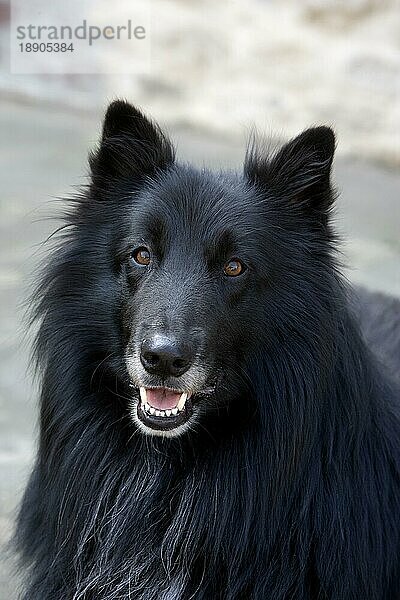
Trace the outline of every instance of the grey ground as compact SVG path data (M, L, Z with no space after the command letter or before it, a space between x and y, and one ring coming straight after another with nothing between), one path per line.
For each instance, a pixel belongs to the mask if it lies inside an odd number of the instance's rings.
M84 115L48 108L37 108L0 100L1 162L0 231L0 543L8 539L12 526L13 516L31 465L34 447L36 416L36 399L31 378L27 371L27 345L22 336L22 300L26 295L30 281L36 270L39 257L43 252L40 243L56 226L56 222L44 218L55 213L56 205L52 199L71 192L71 185L84 183L87 148L96 141L100 114ZM335 219L343 237L344 262L352 267L346 270L349 278L368 287L400 296L400 242L398 234L400 222L400 175L366 163L345 162L337 160L335 176L341 194ZM215 167L239 167L244 148L191 131L181 130L172 133L178 141L178 156ZM11 575L11 565L5 559L0 562L0 600L14 600L17 596L15 581Z

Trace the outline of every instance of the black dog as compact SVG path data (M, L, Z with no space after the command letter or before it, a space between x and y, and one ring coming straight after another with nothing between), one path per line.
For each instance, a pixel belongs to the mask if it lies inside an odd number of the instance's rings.
M330 175L335 143L332 131L324 126L307 130L269 157L253 147L248 152L243 175L198 170L175 162L173 148L162 132L131 105L117 100L107 111L100 148L90 157L91 183L87 191L70 203L60 242L45 268L36 296L35 318L41 322L35 348L42 380L39 448L36 465L21 507L16 539L27 571L26 600L251 600L398 600L400 596L400 424L395 385L364 342L348 290L337 271L334 257L335 241L329 219L333 198Z

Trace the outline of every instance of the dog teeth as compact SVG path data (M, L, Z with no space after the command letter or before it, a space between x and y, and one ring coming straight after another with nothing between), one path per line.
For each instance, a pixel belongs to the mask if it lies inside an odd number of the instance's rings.
M168 418L172 416L175 416L184 409L188 394L185 392L181 394L178 403L175 407L171 409L161 410L157 409L150 405L147 401L147 392L145 387L139 387L141 407L143 411L150 415L154 415L158 417L164 417Z
M188 397L188 393L182 393L179 400L177 406L171 409L161 410L157 409L150 405L147 401L147 393L145 388L141 387L140 390L141 407L143 411L150 415L169 418L167 417L175 416L184 409L186 401Z
M179 401L176 408L180 411L184 408L188 395L187 393L182 393L180 397Z
M146 405L147 403L147 393L145 388L144 387L140 387L140 396L142 404Z

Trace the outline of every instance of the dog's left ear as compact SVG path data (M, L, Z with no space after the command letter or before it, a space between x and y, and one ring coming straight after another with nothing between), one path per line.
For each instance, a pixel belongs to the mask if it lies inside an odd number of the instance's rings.
M329 127L321 126L306 130L286 144L270 158L260 157L258 151L253 148L249 150L245 164L245 174L250 180L275 194L294 202L299 203L306 208L313 209L318 212L325 212L333 202L333 197L330 179L332 163L335 149L335 137L333 131Z
M167 137L156 124L152 122L139 110L124 100L116 100L110 104L105 115L101 139L98 149L90 154L89 159L93 180L100 183L115 177L140 177L151 174L158 169L163 169L174 162L174 149Z

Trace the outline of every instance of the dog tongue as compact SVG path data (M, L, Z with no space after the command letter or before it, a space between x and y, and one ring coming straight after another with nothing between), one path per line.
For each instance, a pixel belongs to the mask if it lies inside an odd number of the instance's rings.
M179 401L181 394L168 390L160 388L162 389L146 389L147 397L147 401L149 405L157 409L164 410L171 409L175 408Z

